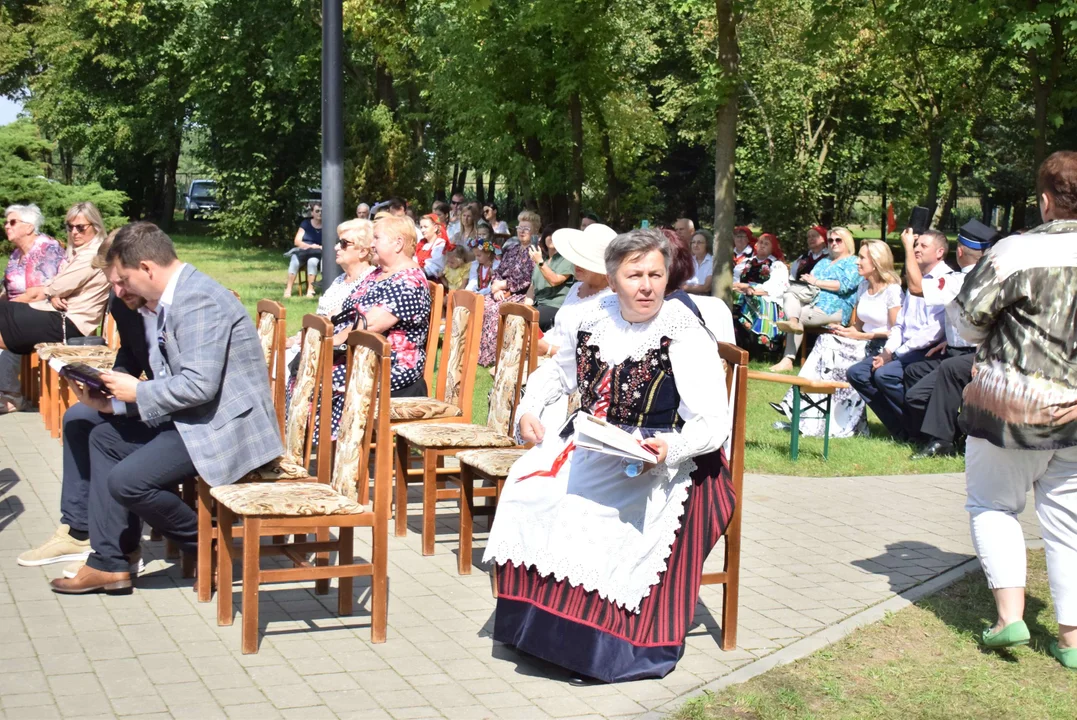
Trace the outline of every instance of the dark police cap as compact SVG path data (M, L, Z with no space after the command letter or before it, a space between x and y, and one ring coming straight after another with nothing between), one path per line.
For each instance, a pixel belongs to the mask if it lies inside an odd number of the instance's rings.
M958 234L958 241L970 249L981 251L988 249L991 245L998 241L1003 236L998 231L976 219L972 219L960 228Z

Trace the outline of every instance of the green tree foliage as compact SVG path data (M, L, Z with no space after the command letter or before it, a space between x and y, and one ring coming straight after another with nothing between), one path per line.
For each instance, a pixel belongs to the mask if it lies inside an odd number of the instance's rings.
M127 199L122 192L103 189L99 184L67 185L45 177L48 159L55 150L55 144L43 138L36 127L27 119L22 119L0 128L0 208L15 204L35 203L40 207L45 217L44 233L63 238L63 224L67 210L77 202L93 202L102 213L108 230L117 227L127 221L122 208Z

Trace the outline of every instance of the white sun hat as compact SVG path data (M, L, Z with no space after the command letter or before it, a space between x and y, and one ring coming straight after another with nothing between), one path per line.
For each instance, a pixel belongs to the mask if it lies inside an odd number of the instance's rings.
M577 266L589 271L605 275L606 271L604 255L607 247L618 234L611 227L598 223L593 223L584 230L565 228L557 230L553 233L554 246L559 254Z

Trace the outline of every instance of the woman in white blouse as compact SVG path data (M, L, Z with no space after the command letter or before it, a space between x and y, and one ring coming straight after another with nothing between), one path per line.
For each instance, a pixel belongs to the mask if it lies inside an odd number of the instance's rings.
M858 272L863 279L858 287L854 321L849 328L836 323L826 327L828 333L819 338L798 375L805 378L844 382L848 367L865 358L873 357L881 351L897 318L903 298L899 277L894 269L892 252L887 244L878 240L866 240L861 246L858 257ZM860 395L852 388L837 390L833 397L830 436L838 438L867 433L866 407ZM800 422L800 433L809 436L823 436L825 420L820 410L802 411ZM791 389L781 403L770 404L780 413L791 419L792 395ZM813 397L817 401L821 401L823 396Z
M709 232L700 230L693 235L690 242L690 248L694 270L693 276L684 284L683 289L690 294L710 295L711 291L713 267L712 238Z
M767 349L781 346L782 334L776 325L782 317L781 306L782 298L789 286L789 272L784 260L784 255L777 238L773 234L763 233L757 242L755 256L747 260L737 280L731 287L739 294L734 309L734 316L740 344L747 348L756 343Z

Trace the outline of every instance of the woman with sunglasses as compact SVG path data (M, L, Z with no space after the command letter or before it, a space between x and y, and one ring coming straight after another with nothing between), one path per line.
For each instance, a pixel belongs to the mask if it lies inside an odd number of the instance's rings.
M781 361L770 368L774 373L792 370L794 361L801 344L805 327L819 328L834 324L845 326L849 324L861 278L859 274L855 241L850 231L842 227L837 227L830 230L827 237L830 256L818 262L811 273L801 274L801 282L814 289L814 299L807 303L803 303L800 296L791 289L784 297L784 310L787 319L778 323L778 328L786 333L784 355Z
M492 202L484 203L483 210L483 219L489 224L492 229L494 234L501 235L507 235L509 231L507 223L503 220L498 220L498 210L496 205Z
M28 287L9 302L0 302L0 349L19 355L31 353L36 344L46 342L62 342L69 338L91 335L101 323L106 309L109 285L103 273L90 265L106 235L101 215L93 203L74 204L65 217L69 243L66 255L54 239L35 240L29 251L16 258L13 252L12 263L34 259L38 241L49 247L55 246L61 254L58 271L42 284ZM18 407L21 401L17 379L12 383L8 369L16 359L4 358L0 364L0 396L0 412L8 412ZM55 250L46 250L47 260L21 270L22 279L28 284L32 278L51 268ZM16 252L24 248L18 243L19 233L16 227ZM8 219L20 216L9 208Z

